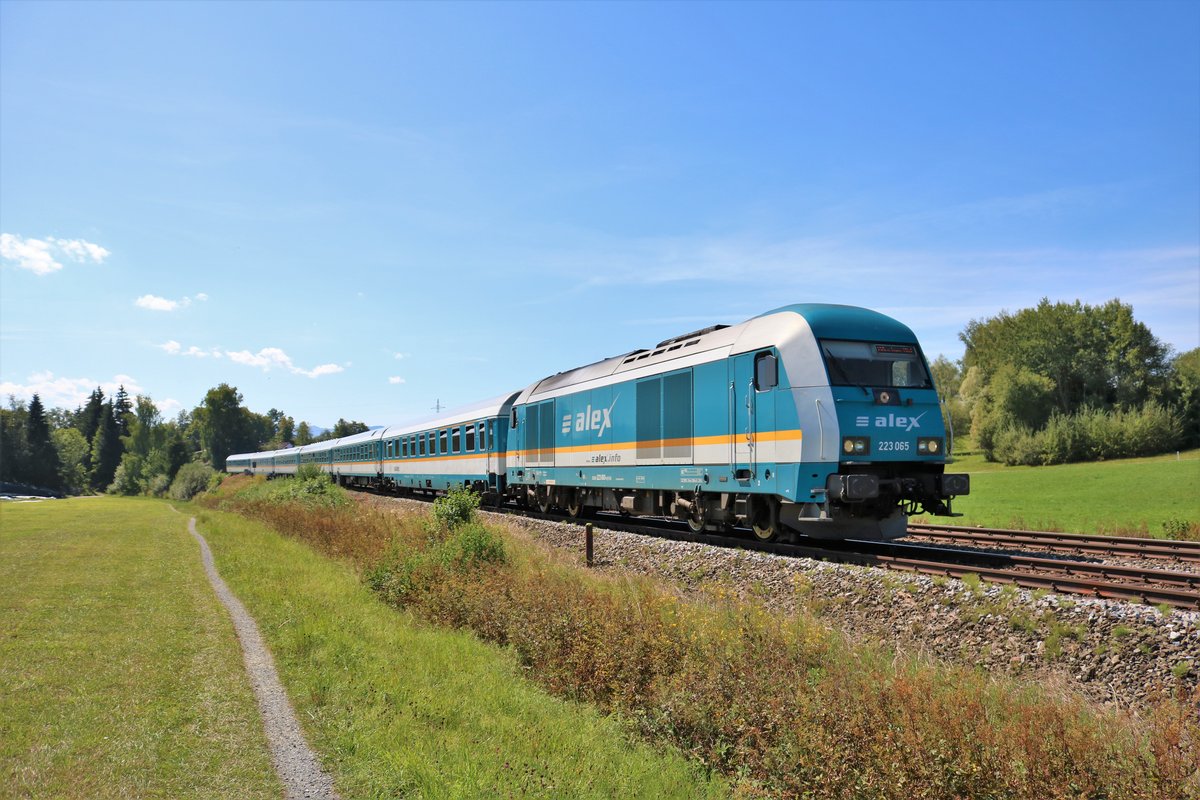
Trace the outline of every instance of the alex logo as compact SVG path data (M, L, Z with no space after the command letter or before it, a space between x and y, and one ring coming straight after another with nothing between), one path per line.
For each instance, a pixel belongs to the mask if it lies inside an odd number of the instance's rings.
M915 417L901 416L891 413L885 416L875 416L873 426L879 428L902 428L906 431L910 431L916 428L920 428L920 421L927 411ZM856 417L856 427L868 427L872 426L871 417L865 415Z
M611 413L617 402L618 396L609 407L593 409L589 403L584 411L574 414L563 415L561 434L567 435L573 432L597 431L597 438L602 437L605 431L612 426Z

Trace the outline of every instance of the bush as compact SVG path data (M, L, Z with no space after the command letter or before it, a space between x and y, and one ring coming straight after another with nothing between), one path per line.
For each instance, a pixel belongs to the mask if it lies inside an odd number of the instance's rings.
M311 480L324 478L330 480L329 476L316 463L304 463L297 468L296 477L299 480Z
M125 453L115 472L113 481L106 490L108 494L135 495L142 493L145 487L142 480L143 460L140 456L132 453Z
M311 464L302 466L295 477L281 477L271 481L257 480L237 490L233 498L237 503L278 505L297 502L309 507L338 507L349 503L345 490L334 484L331 476Z
M1141 408L1127 411L1106 411L1087 408L1073 415L1053 414L1042 430L1034 431L1025 426L1010 423L998 431L992 439L992 459L1011 465L1048 465L1082 461L1147 456L1169 451L1177 446L1183 435L1183 425L1180 415L1171 409L1150 402Z
M150 495L158 497L165 496L169 489L171 482L167 475L161 473L152 476L147 483L147 491Z
M169 494L172 499L184 501L190 500L196 495L207 490L213 479L218 477L214 470L206 464L199 462L191 462L181 467L170 487Z
M447 529L453 529L458 526L473 521L477 509L480 503L479 495L469 489L463 488L453 488L445 495L435 501L433 509L433 519L439 525Z

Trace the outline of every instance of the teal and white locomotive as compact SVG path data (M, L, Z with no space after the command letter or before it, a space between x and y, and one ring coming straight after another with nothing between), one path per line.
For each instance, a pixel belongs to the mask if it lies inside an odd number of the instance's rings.
M453 486L472 486L494 501L510 500L546 511L556 508L576 517L599 511L680 518L696 531L726 529L745 524L762 541L799 534L825 538L892 538L904 535L910 514L950 515L952 497L969 493L969 476L945 473L947 437L928 366L912 331L894 319L864 308L802 303L783 307L733 326L718 325L667 340L655 346L553 375L507 397L416 425L359 434L353 472L341 471L332 458L322 466L344 481L395 490L444 491ZM230 457L230 469L239 468L256 454ZM325 444L321 451L337 452L337 442Z

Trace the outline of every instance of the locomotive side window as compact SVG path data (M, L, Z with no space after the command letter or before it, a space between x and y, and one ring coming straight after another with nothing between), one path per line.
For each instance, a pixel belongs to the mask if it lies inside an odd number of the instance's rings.
M526 458L530 464L539 460L539 436L540 428L538 424L538 416L537 407L533 406L526 406L526 429L525 440Z
M661 457L662 435L662 378L654 378L636 383L636 417L637 459L657 459Z
M663 376L663 447L662 454L664 458L692 458L693 408L692 373L689 371Z
M755 388L759 391L765 391L775 387L778 383L778 366L776 357L772 353L764 352L755 356Z

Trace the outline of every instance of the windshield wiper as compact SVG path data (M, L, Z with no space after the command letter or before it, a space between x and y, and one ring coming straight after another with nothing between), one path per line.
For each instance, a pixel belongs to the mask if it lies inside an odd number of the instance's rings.
M846 384L853 385L863 390L865 394L870 395L872 394L868 388L850 378L845 369L837 359L832 355L827 346L822 345L822 349L826 356L827 360L837 371Z

